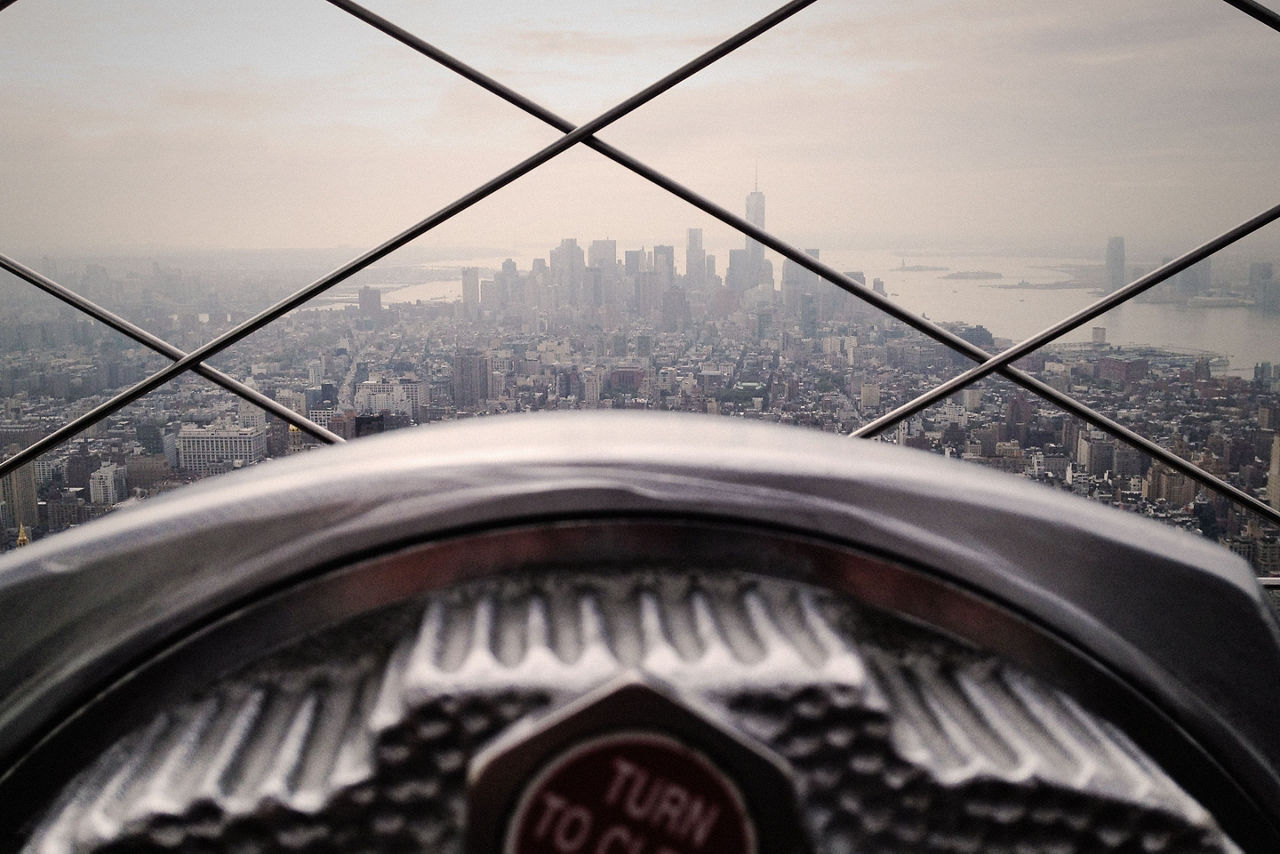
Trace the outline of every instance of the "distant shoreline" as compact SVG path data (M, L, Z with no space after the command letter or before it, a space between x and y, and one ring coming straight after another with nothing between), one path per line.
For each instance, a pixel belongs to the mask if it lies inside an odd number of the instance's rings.
M1059 266L1043 266L1036 269L1050 270L1063 274L1066 278L1053 282L1034 283L1023 280L1016 283L985 284L980 287L1010 290L1100 290L1103 286L1102 276L1104 272L1103 267L1092 265L1083 265L1066 264Z
M984 284L979 287L1008 290L1057 290L1080 289L1096 289L1098 284L1073 280L1068 280L1056 282L1040 283L1031 283L1024 280L1017 283Z

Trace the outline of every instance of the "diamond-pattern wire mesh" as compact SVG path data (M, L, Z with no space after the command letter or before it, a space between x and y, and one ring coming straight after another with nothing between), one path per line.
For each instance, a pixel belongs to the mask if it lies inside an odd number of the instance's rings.
M327 1L563 133L560 139L413 226L188 354L0 253L0 267L174 361L169 366L0 463L2 477L182 373L192 370L324 442L341 442L341 438L204 363L209 358L393 252L580 142L815 274L978 363L974 368L940 385L855 432L855 436L872 436L995 372L1277 524L1280 512L1100 413L1010 365L1015 361L1279 218L1280 205L1271 208L1002 353L994 356L923 318L911 314L880 295L594 136L597 132L817 1L793 0L652 85L579 127L351 0ZM1254 0L1223 1L1280 33L1280 15ZM13 3L0 0L0 11Z

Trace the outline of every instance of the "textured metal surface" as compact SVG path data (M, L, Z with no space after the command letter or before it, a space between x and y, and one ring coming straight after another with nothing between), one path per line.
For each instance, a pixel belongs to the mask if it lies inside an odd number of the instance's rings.
M1280 732L1270 723L1280 703L1280 684L1257 675L1280 670L1280 625L1246 564L1214 546L1137 518L927 455L776 427L728 424L726 419L582 413L509 418L407 431L322 450L195 486L0 558L0 847L15 848L14 836L105 739L144 722L137 699L162 690L174 702L205 680L290 637L450 585L537 567L675 565L750 569L759 575L799 580L926 621L1022 663L1029 671L1081 691L1139 741L1251 851L1280 851Z
M28 852L188 850L255 851L460 850L467 763L497 733L625 672L650 673L696 698L724 724L760 742L790 762L809 835L818 851L1235 851L1208 815L1119 733L1058 692L984 653L806 586L748 577L645 572L606 578L567 574L467 585L345 625L252 665L126 737L69 786L30 841Z

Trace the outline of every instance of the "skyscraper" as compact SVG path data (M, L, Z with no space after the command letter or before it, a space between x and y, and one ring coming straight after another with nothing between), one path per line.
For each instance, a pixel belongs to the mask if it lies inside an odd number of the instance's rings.
M636 276L646 270L645 253L643 249L637 250L624 250L624 270L627 275L632 276Z
M1212 275L1211 258L1205 258L1175 276L1173 280L1176 291L1180 296L1189 298L1204 294L1212 289Z
M453 378L455 407L459 409L477 409L487 397L489 388L489 361L483 354L474 350L458 352L455 357Z
M1255 262L1250 265L1249 280L1250 291L1258 308L1268 312L1280 311L1280 282L1274 278L1274 265L1270 262Z
M786 259L783 264L782 273L782 296L784 308L789 317L799 316L801 305L801 295L806 293L819 294L822 290L818 276L790 259ZM806 249L805 253L818 260L820 254L818 249Z
M1280 510L1280 432L1273 437L1268 480L1268 493L1270 506L1274 509Z
M498 308L504 308L511 304L521 305L525 304L528 298L515 262L508 257L503 263L500 271L495 274L494 284L497 298L495 302Z
M559 291L561 300L571 306L580 305L582 287L586 265L585 254L575 238L564 238L559 247L550 250L549 263L552 283Z
M370 317L375 317L380 314L382 309L381 302L381 291L376 288L365 286L360 289L358 298L360 314Z
M674 247L669 245L656 245L653 249L653 269L658 278L659 288L663 291L673 286L675 281Z
M469 317L479 310L480 298L480 290L479 269L474 267L462 268L461 284L462 288L462 301Z
M764 194L757 188L746 195L746 221L758 228L764 228ZM754 260L764 260L764 246L758 240L748 237L746 241L746 249Z
M113 505L119 503L127 495L126 478L126 471L123 467L112 464L105 464L90 475L90 489L91 499L94 504L107 505Z
M593 240L589 246L587 257L587 266L604 270L611 273L615 271L617 264L617 245L615 240Z
M746 196L746 218L749 223L761 229L765 229L765 196L757 188ZM748 263L750 268L758 272L763 267L764 253L764 248L762 244L749 236L746 240L746 247L748 254ZM758 278L753 284L758 283Z
M773 281L772 265L764 259L764 245L748 235L744 250L731 250L729 264L726 274L726 284L730 290L738 292L745 291L765 283L772 285ZM746 196L746 220L751 224L761 229L765 229L765 196L757 188Z
M749 250L745 249L731 249L729 255L729 261L725 277L725 284L730 291L737 292L745 291L754 286L755 279L749 268Z
M1106 252L1106 264L1108 291L1115 291L1127 284L1125 246L1124 237L1113 237L1108 240Z
M17 528L24 524L30 533L38 526L38 499L34 465L27 464L0 479L0 517L3 521L3 528Z
M703 245L703 233L701 228L688 228L687 233L685 273L687 285L692 290L699 289L706 281L706 255Z

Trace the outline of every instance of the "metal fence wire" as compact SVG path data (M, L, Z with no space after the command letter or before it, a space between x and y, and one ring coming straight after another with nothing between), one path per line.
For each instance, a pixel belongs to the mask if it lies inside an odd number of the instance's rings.
M813 4L817 0L792 0L644 89L584 124L575 124L352 0L326 1L561 132L559 139L396 235L192 351L187 353L2 253L0 268L168 359L172 363L0 463L1 478L181 374L191 371L273 414L323 443L340 443L343 438L211 366L205 361L449 220L466 209L575 146L584 145L879 310L975 362L975 366L853 432L854 437L873 437L954 393L995 373L1278 525L1280 512L1239 488L1013 366L1014 362L1280 218L1279 203L995 356L901 306L599 138L600 131ZM1279 33L1280 14L1253 0L1221 0ZM1 11L17 0L0 0Z

